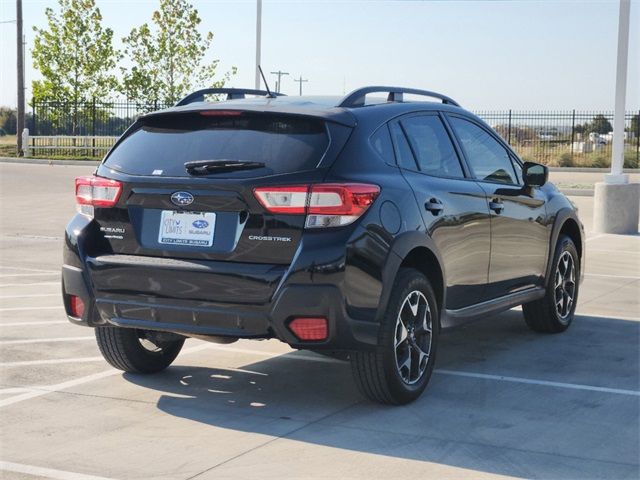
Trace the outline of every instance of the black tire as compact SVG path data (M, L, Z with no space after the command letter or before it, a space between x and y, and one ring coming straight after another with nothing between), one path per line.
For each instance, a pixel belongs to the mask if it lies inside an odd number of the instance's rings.
M555 251L551 272L545 296L538 300L523 305L522 307L525 321L529 328L536 332L547 333L559 333L565 331L573 321L578 298L580 271L580 259L576 248L571 238L565 235L561 235L558 240ZM570 269L564 266L568 255L573 267L573 280L565 279L565 271L571 276ZM562 278L561 285L558 286L559 274ZM561 298L562 304L557 303L557 298ZM570 305L567 299L571 296Z
M405 404L416 400L426 388L434 367L439 331L439 312L435 294L427 278L419 271L409 268L402 268L395 281L381 328L377 348L373 351L356 351L350 357L352 369L356 384L362 394L375 402L394 405ZM421 322L420 318L428 319L431 330L427 357L422 356L426 350L427 335L422 328L405 327L406 340L396 345L396 335L400 333L399 339L403 336L398 322L404 322L400 316L402 308L409 308L409 314L405 315L407 325L412 322L415 327ZM396 350L406 353L405 358L410 358L409 367L399 367L396 358ZM420 308L424 309L426 316L422 317ZM410 294L416 303L411 304ZM428 305L428 309L420 305ZM422 361L412 362L421 358ZM417 313L413 313L414 306Z
M133 373L155 373L166 369L175 359L179 353L184 343L184 339L165 341L153 341L153 345L149 344L149 347L155 346L154 350L144 346L141 340L146 342L146 337L151 335L142 330L110 326L94 328L98 346L102 355L109 364L118 369Z

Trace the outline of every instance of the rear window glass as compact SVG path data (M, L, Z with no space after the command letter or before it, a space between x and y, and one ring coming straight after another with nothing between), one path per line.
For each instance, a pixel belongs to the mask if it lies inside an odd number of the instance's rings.
M328 146L329 141L324 124L321 120L287 115L253 114L244 112L240 115L202 115L198 113L166 115L153 117L143 120L143 124L120 143L106 159L105 165L121 172L138 175L188 176L184 166L185 162L200 160L229 160L265 163L265 168L236 172L225 175L260 176L312 169L317 166ZM226 174L215 174L220 177Z

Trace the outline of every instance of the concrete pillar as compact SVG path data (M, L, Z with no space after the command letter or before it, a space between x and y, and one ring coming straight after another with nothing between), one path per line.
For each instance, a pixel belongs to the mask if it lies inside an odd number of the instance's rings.
M640 183L615 184L604 182L595 183L594 212L594 228L595 232L622 234L634 234L638 232L638 227L640 207Z

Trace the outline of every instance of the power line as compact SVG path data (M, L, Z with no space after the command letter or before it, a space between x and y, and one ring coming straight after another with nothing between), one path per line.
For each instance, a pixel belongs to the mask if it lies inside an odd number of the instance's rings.
M303 79L301 75L300 76L298 79L294 79L294 81L299 83L299 95L302 96L302 83L304 83L308 82L308 79Z
M270 72L271 74L276 75L277 75L278 79L276 83L276 87L275 89L276 93L280 93L281 91L281 77L285 75L289 75L289 72L284 72L279 70L275 72Z

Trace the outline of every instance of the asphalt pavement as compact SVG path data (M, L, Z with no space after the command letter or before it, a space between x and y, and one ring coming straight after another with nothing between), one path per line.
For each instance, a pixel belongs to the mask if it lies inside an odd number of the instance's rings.
M636 479L640 477L640 236L599 235L591 232L593 197L572 197L587 228L587 264L574 325L562 335L539 335L528 330L517 308L442 335L435 372L424 396L404 408L379 406L363 399L355 389L348 364L308 352L297 352L276 341L244 341L222 346L189 339L172 368L153 376L125 374L109 367L101 358L91 329L69 325L62 309L59 284L63 227L74 212L73 177L91 173L93 167L0 164L0 479L300 479L455 478Z

